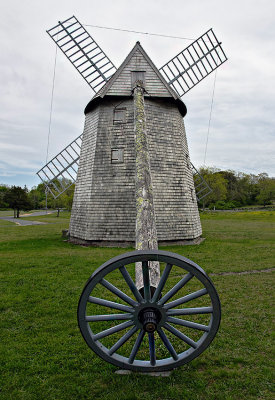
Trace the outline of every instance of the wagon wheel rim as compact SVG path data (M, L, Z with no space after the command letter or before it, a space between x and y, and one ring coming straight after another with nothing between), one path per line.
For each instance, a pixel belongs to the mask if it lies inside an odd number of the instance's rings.
M214 338L219 328L221 313L220 301L216 290L212 282L203 269L189 259L174 253L157 250L149 250L147 251L133 251L111 259L105 263L95 271L87 282L79 301L78 310L78 322L81 333L89 347L98 355L106 361L124 369L147 372L171 370L190 361L198 356L207 348ZM157 288L151 293L148 264L151 260L166 263ZM137 288L127 269L127 265L137 262L142 262L144 288L143 297ZM125 282L131 293L131 297L107 280L107 275L116 269L120 271L121 277ZM162 297L162 292L167 284L173 267L180 267L184 273L183 277L170 289ZM120 303L93 296L93 291L98 285L103 286L114 295L124 302ZM173 300L174 296L191 281L197 279L204 288ZM184 316L191 317L193 315L209 314L210 318L208 325L201 324L180 318ZM115 314L109 312L91 315L87 309L89 303L102 306L106 309L116 310ZM156 357L155 340L158 337L170 356L163 358ZM98 332L93 331L95 324L100 321L119 322L119 324ZM209 305L202 307L190 307L189 302L208 295ZM123 335L110 347L106 347L101 340L119 332ZM139 359L137 354L145 340L148 344L149 355L147 360ZM201 333L200 337L196 342L178 328L183 327ZM123 347L135 334L136 338L127 356L118 354ZM188 346L186 350L179 352L168 336L178 340Z

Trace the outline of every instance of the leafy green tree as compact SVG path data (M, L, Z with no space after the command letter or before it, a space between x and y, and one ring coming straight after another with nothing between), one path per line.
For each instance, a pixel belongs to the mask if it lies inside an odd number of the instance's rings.
M275 200L275 179L273 178L269 178L267 174L260 174L259 177L258 183L259 193L256 198L258 202L259 203L264 205L265 207L267 204L271 204L272 200Z
M71 211L73 202L74 192L75 188L75 184L74 184L64 193L66 193L66 197L64 199L65 208L69 211Z
M208 196L203 199L202 204L203 202L203 207L208 206L212 203L215 203L219 201L223 201L226 200L227 194L227 183L220 171L214 168L200 168L199 172L201 174L212 190L212 191Z
M0 208L8 208L8 203L4 201L4 196L5 194L8 190L9 189L7 185L2 185L4 184L0 185Z
M13 186L7 190L4 195L4 200L8 205L10 207L14 210L14 218L19 218L20 210L30 210L31 208L31 202L29 201L27 188L22 188L18 186Z
M246 205L259 204L270 204L275 198L274 190L275 178L270 178L265 172L257 175L251 174L247 174L230 170L222 171L215 168L207 168L205 167L200 169L200 172L213 191L203 201L203 206L215 207L219 209L228 209Z

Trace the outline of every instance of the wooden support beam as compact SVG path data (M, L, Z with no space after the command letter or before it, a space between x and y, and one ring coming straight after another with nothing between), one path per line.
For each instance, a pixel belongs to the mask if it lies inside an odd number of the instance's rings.
M157 249L158 248L155 213L154 210L153 193L150 166L150 161L147 136L146 127L146 117L144 99L144 89L142 81L136 81L134 87L134 119L136 159L136 212L136 250ZM160 277L160 268L158 262L149 262L150 286L157 287ZM135 273L136 275L136 284L139 289L143 287L143 282L142 267L141 263L136 263Z

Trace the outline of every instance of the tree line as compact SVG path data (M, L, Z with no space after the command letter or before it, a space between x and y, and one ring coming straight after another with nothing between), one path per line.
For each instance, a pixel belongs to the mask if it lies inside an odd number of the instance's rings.
M20 210L26 211L28 210L43 209L47 208L52 209L66 209L70 211L72 207L74 188L75 185L73 184L62 194L55 199L49 191L46 194L45 185L42 183L29 190L25 185L23 188L19 186L12 186L0 184L0 209L3 210L10 208L14 210L14 218L19 217ZM52 186L51 189L54 193L56 192Z
M256 205L262 205L264 206L275 203L275 178L269 176L265 173L261 173L257 175L238 172L230 170L221 170L216 168L204 167L200 167L199 172L203 178L213 191L199 203L200 208L221 209L232 209L245 206ZM46 193L44 184L42 183L29 190L25 187L4 185L0 183L0 209L4 210L10 208L14 209L14 216L19 217L20 210L43 209L48 208L63 209L71 210L72 206L75 185L73 184L62 194L55 199L50 192ZM56 181L55 186L67 186L72 183L67 180L62 182ZM55 192L54 186L50 189Z
M262 205L264 206L272 204L275 200L275 178L269 177L267 173L261 173L257 175L238 172L230 170L225 170L225 171L215 168L201 167L199 171L201 175L213 191L199 203L199 207L214 209L230 209L254 205Z

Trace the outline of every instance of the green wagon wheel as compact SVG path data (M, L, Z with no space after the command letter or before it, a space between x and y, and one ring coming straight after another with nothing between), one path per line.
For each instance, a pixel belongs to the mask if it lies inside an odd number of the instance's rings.
M147 372L171 370L190 361L199 355L209 346L216 334L220 323L221 313L219 297L213 284L203 269L189 259L174 253L156 250L133 251L111 259L105 263L94 272L86 284L80 298L78 308L78 322L80 330L88 346L98 355L106 361L124 369L136 371ZM150 286L149 270L148 266L150 261L157 261L165 265L157 288L153 292ZM138 262L142 263L144 287L142 291L138 290L128 270L129 265ZM121 279L127 288L128 294L108 281L108 274L117 271ZM118 298L119 302L92 295L96 290L103 287ZM179 297L180 291L187 288L189 283L198 281L201 288ZM209 318L207 324L193 322L192 318L204 315ZM188 303L204 298L207 304L197 307ZM148 350L146 359L138 357L144 347ZM158 343L166 352L166 356L158 355ZM98 327L103 320L105 324L111 324L105 329L98 331ZM181 276L174 276L172 272L175 267L182 272ZM114 343L110 344L103 343L106 338L114 338ZM91 304L97 309L92 314L89 308ZM168 281L173 279L178 282L171 286ZM126 354L120 354L127 342ZM196 338L191 338L189 332L195 332ZM104 310L104 314L98 312L98 308Z

